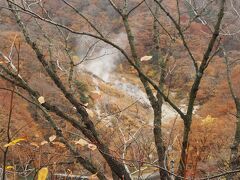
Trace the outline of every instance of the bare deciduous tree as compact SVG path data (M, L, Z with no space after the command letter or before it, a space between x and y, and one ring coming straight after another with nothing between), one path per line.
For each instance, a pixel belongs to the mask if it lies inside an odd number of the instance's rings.
M216 21L213 27L209 26L211 30L210 39L200 60L195 57L191 49L189 40L187 40L185 34L186 29L181 23L181 12L180 1L176 0L177 8L177 13L170 13L164 1L155 0L150 2L146 0L140 1L132 4L126 0L122 3L109 0L109 8L113 8L120 18L124 28L124 32L127 36L129 52L122 48L101 32L98 24L90 20L83 12L67 1L61 0L64 4L85 21L90 30L79 31L65 25L50 17L48 12L41 6L41 1L32 4L24 1L20 2L12 0L6 0L8 6L5 8L11 11L26 41L34 52L38 61L42 66L46 73L47 77L51 79L67 101L77 110L77 116L72 116L65 112L55 105L47 101L43 103L37 102L42 93L35 90L16 70L11 59L3 58L10 64L10 68L1 64L0 65L1 70L0 77L18 87L20 87L32 97L34 101L58 136L68 149L76 158L79 163L90 172L97 175L99 179L107 179L103 172L72 146L66 139L54 120L52 113L73 125L78 130L90 141L97 146L98 150L106 161L111 169L113 177L127 180L132 179L124 160L119 160L112 155L109 146L104 141L95 126L86 109L86 106L77 99L71 88L71 83L74 69L74 63L70 56L67 57L70 59L70 69L67 85L57 71L50 62L54 60L52 56L53 53L51 39L43 29L38 32L47 39L48 53L45 54L35 36L30 27L28 27L26 17L33 19L40 29L41 25L37 23L43 23L48 27L53 27L55 32L60 32L63 38L65 32L80 36L88 36L116 48L136 71L139 78L144 88L154 113L154 122L153 122L155 142L158 158L158 165L161 179L170 179L169 175L172 174L164 164L166 160L165 154L166 148L164 144L162 132L162 108L164 102L168 103L178 114L183 121L184 126L181 150L181 155L178 170L179 179L185 177L186 168L187 150L189 143L189 138L193 117L194 107L199 88L205 72L209 64L218 51L219 41L219 37L225 6L225 0L219 1ZM168 63L168 57L170 52L165 53L165 56L161 54L161 37L160 30L170 36L171 41L180 39L183 47L188 54L188 58L192 64L190 71L194 70L194 78L189 91L186 111L185 113L176 102L170 97L168 92L165 87L165 82ZM139 8L145 4L153 20L153 35L154 57L157 61L158 78L152 79L145 73L137 47L136 38L130 19ZM160 20L162 16L170 21L172 27L174 27L175 34L174 36L161 24ZM194 10L196 16L198 19L200 15ZM68 48L66 45L66 51L69 56ZM43 14L39 13L39 7ZM174 15L177 14L177 21ZM68 39L64 38L65 42ZM126 140L124 145L126 146Z

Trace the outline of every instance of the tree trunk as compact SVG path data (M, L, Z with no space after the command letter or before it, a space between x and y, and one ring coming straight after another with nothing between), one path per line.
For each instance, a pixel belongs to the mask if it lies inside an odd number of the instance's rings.
M159 166L163 168L165 167L165 162L164 164L165 158L165 149L162 136L161 124L162 114L162 109L161 111L162 104L156 108L154 108L154 131L155 145L157 150L158 158L158 162ZM165 180L169 178L168 173L160 168L159 167L160 178L161 180Z
M237 119L236 126L235 135L233 143L231 147L230 162L230 164L231 170L235 170L239 168L240 164L239 154L238 150L240 142L240 102L235 101L237 109L237 117L236 121ZM234 174L232 174L228 176L228 180L233 179Z
M158 6L156 6L155 13L154 13L153 30L153 38L154 48L152 53L153 59L154 64L155 64L159 65L160 57L160 28L158 22L159 21L155 18L158 18L160 13L160 7ZM158 67L159 69L159 66Z
M141 74L139 74L139 77L145 89L146 93L154 111L154 132L155 142L157 150L159 161L159 166L163 168L164 168L164 158L165 150L162 137L161 126L162 112L161 110L163 101L161 96L158 92L157 99L154 97L152 91L149 86L147 81L143 78ZM132 55L136 66L140 67L140 65L137 54L135 46L134 37L128 22L128 18L127 16L123 16L123 20L129 43L131 50ZM161 89L164 81L164 72L161 68L160 66L162 65L166 66L165 65L161 60L160 58L157 60L159 61L160 77L159 84ZM156 40L156 41L155 45L158 52L158 58L159 56L160 57L159 46L159 28L158 30L156 25L154 28L156 27L156 31L154 39ZM168 178L168 173L162 169L160 167L159 169L160 175L160 179L165 180Z
M156 150L157 148L158 161L158 165L164 169L166 165L164 161L166 160L165 155L166 148L165 148L163 140L162 132L161 127L162 129L162 110L163 100L162 96L158 93L157 94L157 100L156 105L153 106L154 112L154 127L153 131L154 135ZM157 70L158 70L160 74L159 79L159 86L163 91L163 88L165 80L165 73L166 65L164 61L161 57L160 46L160 28L158 22L156 18L158 18L160 13L160 9L159 6L156 6L154 17L153 26L153 40L154 44L153 55L153 61L157 66ZM159 169L160 179L163 180L169 179L168 173L162 169L160 167Z
M191 123L189 124L184 126L183 139L182 143L181 156L180 163L179 161L178 174L180 176L185 177L186 168L187 152L188 142L190 130Z
M107 162L112 171L113 171L117 174L120 179L128 180L132 180L129 174L126 170L123 164L117 160L109 153L109 149L106 144L103 143L99 137L93 123L89 118L88 114L86 110L82 105L74 96L64 85L56 73L52 70L44 56L40 50L38 46L31 38L26 28L16 11L12 10L12 12L15 16L17 22L25 38L26 42L30 45L32 49L35 53L39 61L48 74L48 76L52 79L55 84L64 95L67 100L74 106L76 107L77 111L81 116L81 119L85 126L86 126L85 130L91 132L90 135L83 132L83 133L88 136L85 136L91 140L91 142L96 143L98 149ZM14 9L10 3L9 2L9 7Z

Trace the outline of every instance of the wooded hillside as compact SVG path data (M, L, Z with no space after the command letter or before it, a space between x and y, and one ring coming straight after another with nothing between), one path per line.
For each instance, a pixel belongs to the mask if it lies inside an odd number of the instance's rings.
M79 179L164 179L238 179L240 170L239 152L240 134L240 74L239 47L240 3L236 0L214 0L208 1L186 0L90 0L31 0L0 0L0 9L0 145L1 149L0 158L1 163L0 174L2 179Z

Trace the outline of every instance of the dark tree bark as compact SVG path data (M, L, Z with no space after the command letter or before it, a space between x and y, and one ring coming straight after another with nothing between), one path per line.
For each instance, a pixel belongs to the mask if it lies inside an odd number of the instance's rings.
M235 104L236 110L236 127L234 135L234 139L232 144L230 148L231 148L230 159L230 166L232 171L236 170L239 168L240 164L239 148L240 140L240 101L239 97L235 93L231 77L231 69L228 57L226 52L224 48L222 46L222 49L224 56L226 66L227 78L228 85L230 92L232 98ZM234 174L230 174L227 178L229 179L233 179Z
M163 91L164 77L165 77L164 70L166 63L160 59L159 42L159 28L156 19L154 19L155 50L157 54L160 70L160 79L158 84L151 79L142 71L140 61L137 53L133 34L128 20L129 14L133 12L143 1L131 10L128 12L127 1L125 1L124 9L118 9L112 0L109 0L113 8L119 13L122 18L125 29L127 35L132 57L130 59L126 52L118 46L104 37L93 24L86 19L86 17L80 14L98 34L99 36L93 34L82 32L77 32L65 26L32 14L32 12L27 12L31 15L51 24L65 29L72 33L94 37L118 49L126 58L130 64L137 70L139 78L141 81L144 87L149 100L154 111L154 130L155 142L159 159L159 166L164 167L164 159L165 149L162 137L161 125L163 100L170 104L177 112L184 121L184 129L181 153L181 161L178 170L179 175L184 176L186 168L187 149L192 120L194 105L200 84L205 70L208 66L214 46L219 35L220 27L224 13L224 8L225 0L221 0L221 5L216 25L215 25L213 33L200 65L197 64L195 59L192 54L184 37L184 33L181 28L180 23L176 22L169 12L168 13L159 0L154 0L159 7L173 23L180 36L194 66L196 73L192 87L189 93L189 99L187 113L185 114L165 95ZM106 144L102 141L97 132L93 123L89 117L85 108L75 97L70 90L66 88L56 73L54 72L35 42L30 37L23 23L17 14L15 7L20 8L8 0L9 6L12 10L27 42L35 52L38 59L49 76L64 95L67 100L75 107L80 116L81 124L77 123L74 118L69 117L63 113L58 108L46 103L45 102L44 107L70 122L77 128L93 143L97 145L99 151L105 159L113 172L113 174L118 176L118 178L127 180L131 178L124 166L125 165L112 157ZM161 179L167 179L167 173L160 168ZM157 92L157 96L153 95L152 86ZM156 10L156 15L158 12L158 7ZM20 9L23 11L28 11L25 9ZM36 98L39 94L35 94ZM24 85L23 88L27 88Z
M188 145L189 135L191 128L193 112L194 108L194 104L202 78L205 71L208 66L209 62L211 59L211 54L213 50L213 48L216 42L220 32L220 28L224 14L224 12L225 0L222 0L221 3L219 12L217 22L214 28L214 31L211 38L206 51L204 54L203 59L200 66L197 71L194 83L193 83L189 96L189 100L186 118L182 120L184 120L184 130L182 146L181 154L181 158L178 170L179 175L184 176L185 174L186 169L187 149Z
M165 162L163 161L167 160L165 156L165 153L166 149L163 140L162 129L162 114L163 98L159 92L157 94L157 100L153 107L154 113L154 119L153 126L154 124L153 134L154 132L155 145L157 150L158 158L158 162L159 166L165 168ZM159 17L160 11L160 7L156 5L155 9L153 25L153 39L154 45L153 56L153 60L156 64L158 68L159 76L159 88L164 92L163 88L164 88L165 79L166 65L166 60L161 57L160 44L160 26L157 19ZM160 177L161 180L164 180L169 179L169 174L165 171L161 169L159 169Z
M90 141L96 145L99 151L108 163L108 164L111 169L120 179L129 180L131 179L129 174L126 170L123 164L115 159L113 157L110 153L108 148L106 144L103 143L99 137L97 132L92 121L91 121L85 108L74 96L71 92L71 91L66 88L58 76L51 68L44 56L38 47L38 45L33 41L28 33L26 28L20 18L17 12L17 10L14 10L14 7L10 1L8 1L9 7L10 7L23 34L27 43L28 43L35 53L39 61L42 65L43 67L46 71L48 75L59 89L64 95L67 100L76 108L81 117L81 121L84 123L85 129L89 131L91 135L92 136L87 136L90 134L84 134Z

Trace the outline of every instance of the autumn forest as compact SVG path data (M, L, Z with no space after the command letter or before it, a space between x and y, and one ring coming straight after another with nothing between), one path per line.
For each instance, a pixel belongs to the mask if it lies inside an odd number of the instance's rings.
M240 51L240 1L234 0L86 0L0 0L0 180L65 180L69 179L112 180L201 180L216 179L236 180L240 178Z

